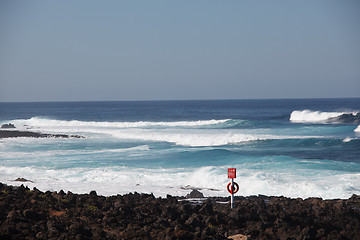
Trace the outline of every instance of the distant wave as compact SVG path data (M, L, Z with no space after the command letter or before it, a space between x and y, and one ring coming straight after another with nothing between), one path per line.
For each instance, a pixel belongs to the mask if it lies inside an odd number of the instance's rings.
M343 140L344 143L350 142L355 139L353 138L347 137L344 139Z
M290 121L294 122L313 123L360 123L360 112L328 112L314 111L308 110L298 111L296 110L291 113L290 117Z
M68 134L82 134L86 136L92 136L105 135L114 137L118 139L134 140L138 141L165 142L182 146L200 147L209 146L216 146L235 145L247 142L275 139L292 139L315 138L322 138L319 136L302 136L277 134L239 129L231 129L231 126L236 126L243 123L241 120L233 120L229 119L217 120L182 121L172 122L145 122L141 121L135 122L100 122L90 121L92 122L74 120L70 121L58 120L54 120L34 117L26 120L17 120L11 121L18 127L26 125L38 131L47 132L60 132Z
M235 145L247 142L255 141L270 140L293 139L323 138L320 136L300 136L290 135L292 136L281 135L261 134L251 133L247 134L240 131L218 131L214 130L198 131L185 131L180 132L168 130L162 131L156 131L152 130L146 131L145 130L135 131L129 129L129 130L112 131L107 133L121 139L131 139L133 140L144 141L165 142L172 143L176 145L196 147L212 146L216 146Z
M13 120L12 122L17 125L27 125L31 127L99 127L130 128L140 128L163 127L196 127L213 125L222 124L232 120L228 119L216 120L215 119L209 120L187 121L160 122L141 121L133 122L107 122L85 121L73 120L69 121L63 120L57 120L35 117L25 120Z
M356 132L360 132L360 124L354 131Z

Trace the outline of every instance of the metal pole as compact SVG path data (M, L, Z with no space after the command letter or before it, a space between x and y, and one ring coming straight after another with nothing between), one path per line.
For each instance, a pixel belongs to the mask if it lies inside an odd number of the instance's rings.
M234 206L234 180L235 179L231 178L231 191L232 189L231 198L231 208L235 207Z

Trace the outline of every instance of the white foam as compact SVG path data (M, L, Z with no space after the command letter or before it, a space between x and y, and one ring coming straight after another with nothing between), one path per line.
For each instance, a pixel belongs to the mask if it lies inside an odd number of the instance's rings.
M252 141L276 139L293 139L316 138L322 138L322 136L309 136L287 135L276 133L272 133L271 130L264 129L260 130L256 129L203 129L196 128L192 129L184 128L131 128L88 127L80 128L81 127L67 129L63 127L55 128L48 128L42 127L41 131L48 133L51 132L69 134L77 134L86 136L86 139L77 139L73 141L85 141L89 139L99 138L102 142L106 138L112 137L121 141L125 140L138 141L165 142L177 145L194 147L207 146L219 146L239 144ZM13 142L23 142L30 141L24 138L18 138L16 139L7 139L4 141ZM38 142L38 144L45 141L51 141L54 143L57 141L66 141L61 139L54 139L48 140L41 139L39 140L33 140ZM65 139L68 141L72 141L72 139Z
M161 122L138 121L136 122L106 122L86 121L82 121L74 120L70 121L60 120L47 119L43 118L33 117L29 119L11 120L16 126L20 126L27 125L33 127L56 127L87 128L123 128L138 128L161 127L196 127L201 126L214 125L224 123L231 120L230 119L214 120L216 119L209 120L187 121Z
M355 132L359 132L360 134L360 125L353 131Z
M355 139L354 138L346 137L344 140L343 138L343 142L346 143L351 141Z
M353 114L354 116L358 113L356 112L324 112L318 111L305 110L301 111L293 111L290 116L290 121L295 122L307 122L312 123L310 122L316 123L320 123L325 122L330 119L333 118L338 117L344 114Z
M86 136L86 138L101 138L114 137L118 139L145 141L166 142L178 145L195 147L202 146L215 146L232 145L252 141L274 139L317 138L319 136L295 136L279 135L279 133L273 133L267 129L236 129L210 128L201 128L201 126L206 126L220 124L233 121L228 119L218 120L190 121L166 122L88 122L73 120L74 121L53 120L35 117L27 120L16 120L12 121L16 126L30 128L35 131L50 133L77 134Z
M79 168L57 170L46 168L24 167L8 167L0 166L0 182L12 185L24 184L31 188L36 187L43 191L49 190L54 191L62 190L77 193L87 193L94 189L100 194L105 196L135 192L152 193L156 196L164 197L168 194L179 196L184 196L194 188L198 188L206 196L228 196L226 189L228 181L226 173L227 166L210 166L193 169L151 169L122 167L89 169ZM360 194L360 174L335 172L323 170L309 177L307 168L291 174L287 171L272 171L241 168L239 165L236 180L241 188L236 195L245 196L262 194L272 196L277 196L281 195L294 198L321 197L326 199L341 198L348 198L353 194ZM20 176L33 181L24 183L12 181Z
M211 129L199 129L187 130L185 129L180 131L168 129L156 130L147 130L143 129L139 130L127 129L128 130L109 131L108 133L120 139L129 139L146 141L169 142L178 145L195 147L204 146L218 146L240 144L245 142L262 140L277 139L287 139L310 138L321 138L321 136L297 136L277 135L258 133L255 131L247 130L249 131L236 129L237 130Z

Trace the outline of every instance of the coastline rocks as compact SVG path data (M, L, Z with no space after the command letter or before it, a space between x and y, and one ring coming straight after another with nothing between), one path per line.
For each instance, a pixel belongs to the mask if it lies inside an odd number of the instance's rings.
M4 124L0 127L4 129L16 128L13 124L9 123L10 124Z
M360 239L360 196L354 194L351 198L344 200L323 200L319 198L295 199L280 197L253 196L249 197L235 197L235 206L231 210L229 204L219 203L230 200L228 198L208 198L200 204L194 204L182 198L180 202L176 197L156 198L151 194L132 193L106 197L98 195L94 190L89 194L76 194L62 191L56 192L42 192L35 188L31 190L23 185L19 187L8 186L0 183L0 239L150 239L228 239L228 237L242 239Z
M9 138L24 137L43 138L84 138L83 136L75 135L57 134L47 134L36 132L25 131L11 130L1 130L0 133L0 139L3 138Z
M33 181L25 179L26 178L18 178L13 181L24 182L30 182L35 183Z
M193 190L188 194L187 193L186 198L204 198L204 195L199 191L195 189Z

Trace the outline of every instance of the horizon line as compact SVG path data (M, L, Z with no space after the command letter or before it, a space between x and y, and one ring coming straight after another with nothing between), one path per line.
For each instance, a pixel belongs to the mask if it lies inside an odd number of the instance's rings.
M306 97L302 98L239 98L237 99L233 98L225 99L227 98L221 99L168 99L164 99L142 100L141 99L135 100L64 100L36 101L38 100L32 101L0 101L0 103L46 103L75 102L170 102L191 101L229 101L250 100L319 100L324 99L322 100L331 99L360 99L360 97Z

